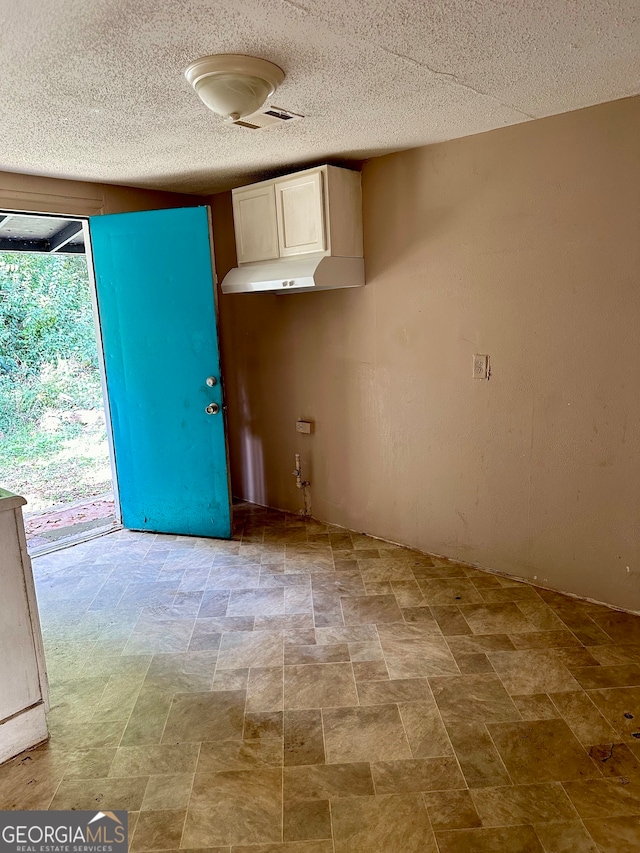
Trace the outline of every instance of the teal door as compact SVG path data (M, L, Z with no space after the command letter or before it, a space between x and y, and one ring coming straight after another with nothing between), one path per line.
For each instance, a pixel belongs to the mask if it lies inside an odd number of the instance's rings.
M90 230L118 489L123 525L130 529L224 538L231 536L230 496L216 320L215 295L208 207L199 207L91 217Z

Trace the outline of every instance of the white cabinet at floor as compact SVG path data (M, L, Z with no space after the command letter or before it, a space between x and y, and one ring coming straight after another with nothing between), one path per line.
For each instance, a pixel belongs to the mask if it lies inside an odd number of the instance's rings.
M48 738L45 710L48 705L48 690L41 633L30 559L27 552L21 508L27 502L22 498L0 488L0 588L2 592L0 603L0 763Z

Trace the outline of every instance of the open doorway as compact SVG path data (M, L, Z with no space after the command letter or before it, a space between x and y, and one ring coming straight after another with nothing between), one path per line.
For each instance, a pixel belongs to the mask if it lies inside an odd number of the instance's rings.
M30 554L42 553L118 527L118 511L114 490L97 325L95 321L94 296L85 253L85 229L81 219L0 211L0 485L27 498L25 525Z

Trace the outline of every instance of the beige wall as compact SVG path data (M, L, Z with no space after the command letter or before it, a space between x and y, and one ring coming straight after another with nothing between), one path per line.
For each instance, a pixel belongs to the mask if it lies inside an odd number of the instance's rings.
M366 288L313 294L223 296L220 303L228 401L233 484L236 495L293 511L302 505L291 474L295 451L302 453L316 517L430 551L459 558L631 609L640 609L640 343L640 216L640 99L635 98L372 160L363 169ZM213 199L219 273L233 264L228 194ZM472 379L472 354L489 353L493 372L489 383ZM301 416L314 419L317 429L311 437L295 435L295 419Z
M0 171L0 209L85 216L141 210L195 205L204 203L200 197L129 187L67 180Z

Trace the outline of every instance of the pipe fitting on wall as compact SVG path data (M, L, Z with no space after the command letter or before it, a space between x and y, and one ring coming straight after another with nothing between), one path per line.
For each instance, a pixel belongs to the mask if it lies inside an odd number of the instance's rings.
M295 454L295 468L292 473L296 478L296 488L303 491L304 507L300 514L307 518L311 515L309 490L310 482L302 479L302 475L300 454Z

